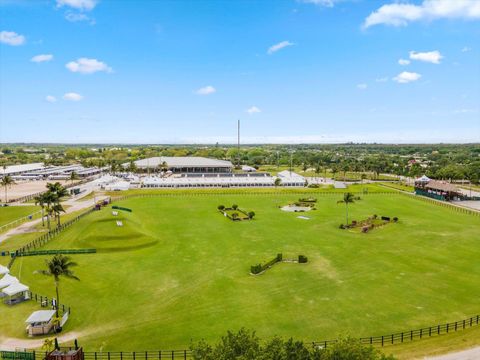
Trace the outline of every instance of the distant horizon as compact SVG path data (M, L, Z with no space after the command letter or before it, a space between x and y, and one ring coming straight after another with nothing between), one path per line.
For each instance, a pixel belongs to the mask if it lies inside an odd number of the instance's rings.
M112 142L97 142L87 143L81 142L77 143L71 142L7 142L5 143L0 143L0 146L9 146L7 145L18 146L23 145L42 146L40 145L53 146L57 145L86 146L98 145L107 146L187 146L237 146L237 143L220 143L222 142L214 143L134 143ZM413 142L409 143L407 142L403 143L387 142L343 142L321 143L240 143L240 146L254 146L275 145L279 146L283 145L287 146L292 145L352 145L390 145L394 146L409 145L480 145L480 141L474 142Z

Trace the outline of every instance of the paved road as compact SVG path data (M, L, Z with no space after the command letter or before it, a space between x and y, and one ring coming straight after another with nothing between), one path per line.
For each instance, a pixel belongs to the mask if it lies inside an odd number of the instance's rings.
M428 357L424 359L426 360L479 360L480 358L480 347L476 347L474 348L458 352L432 357Z

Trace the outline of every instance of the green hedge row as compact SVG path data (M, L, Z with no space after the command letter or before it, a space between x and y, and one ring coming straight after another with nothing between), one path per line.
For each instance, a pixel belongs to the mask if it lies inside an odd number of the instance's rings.
M82 254L95 253L98 251L95 249L66 249L62 250L38 250L30 251L15 253L11 253L11 257L18 256L36 256L47 255L68 254Z
M283 258L283 256L280 252L275 258L264 264L259 264L251 266L251 273L254 274L258 274L264 271L273 265L278 262L281 262Z

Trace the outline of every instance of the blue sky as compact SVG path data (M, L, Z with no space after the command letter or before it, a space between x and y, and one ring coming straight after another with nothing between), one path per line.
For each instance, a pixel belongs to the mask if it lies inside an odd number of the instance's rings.
M242 120L242 138L245 143L287 143L378 142L387 143L432 142L478 142L480 138L480 0L425 0L413 1L371 0L152 1L74 0L0 0L0 142L216 143L234 142L236 138L236 119Z

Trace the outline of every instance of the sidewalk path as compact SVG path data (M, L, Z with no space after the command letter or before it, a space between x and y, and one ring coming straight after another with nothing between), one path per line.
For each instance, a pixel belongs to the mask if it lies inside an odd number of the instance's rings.
M38 231L35 227L38 224L42 221L41 219L42 218L23 223L17 227L13 228L2 234L0 234L0 243L15 235ZM89 207L93 207L94 203L94 199L84 200L83 201L80 199L74 198L66 201L61 204L69 206L66 210L66 214L85 209ZM102 200L109 197L100 195L96 197L96 201ZM86 193L82 197L87 195Z
M441 355L433 357L426 357L425 360L479 360L480 358L480 347L477 347L470 349L443 355Z

